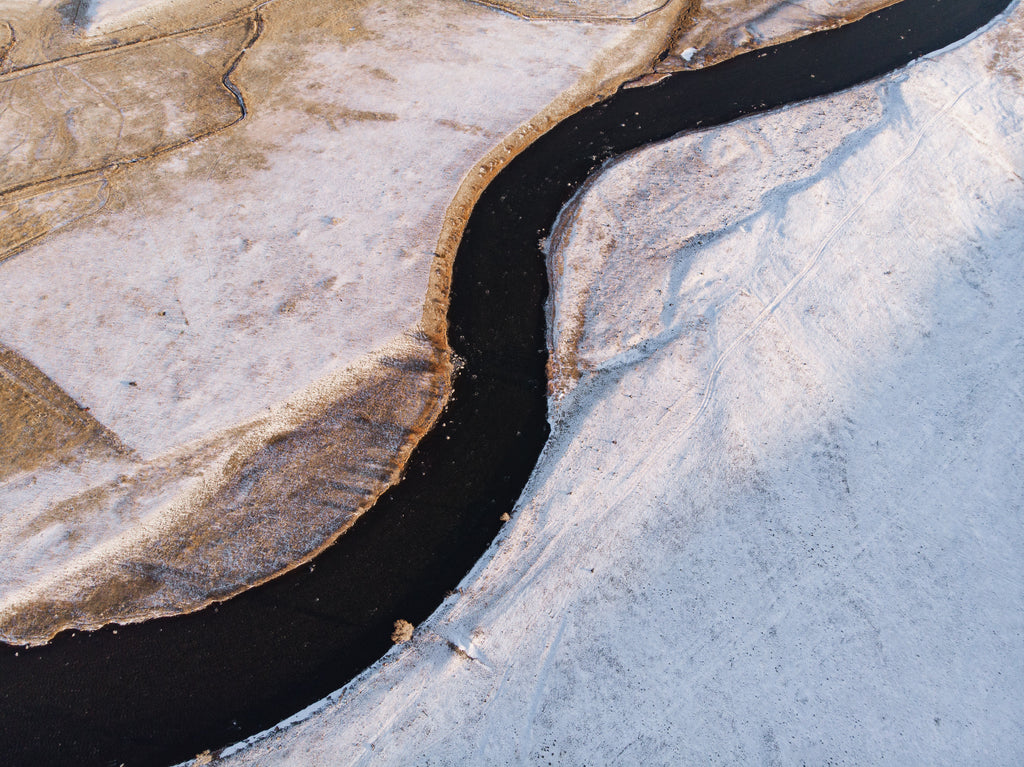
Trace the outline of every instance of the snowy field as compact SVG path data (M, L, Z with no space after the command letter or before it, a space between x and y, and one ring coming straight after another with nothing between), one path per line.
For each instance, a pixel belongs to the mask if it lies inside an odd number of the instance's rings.
M411 639L330 699L223 760L230 765L447 764L1020 764L1024 759L1024 454L1024 88L1024 11L1019 6L972 40L853 91L642 150L609 166L565 211L549 254L557 282L552 340L565 395L551 404L555 431L514 516L485 558Z
M852 0L824 9L821 0L712 0L696 8L684 0L526 0L484 3L282 0L253 4L238 0L106 0L62 2L0 0L0 283L0 428L6 436L0 473L0 638L40 644L64 627L90 628L197 609L306 561L354 521L398 475L408 454L440 408L448 383L443 338L450 261L475 196L499 168L550 125L640 75L703 64L860 15L889 0ZM379 390L407 391L378 429L361 430L357 400ZM396 417L412 437L395 441L383 433ZM680 46L697 53L683 58L671 52Z
M540 129L649 67L680 14L680 0L635 23L535 21L472 4L446 1L350 3L328 8L310 0L276 0L255 11L241 3L84 3L82 27L37 28L57 13L41 4L0 2L0 19L10 13L17 40L9 52L15 71L0 78L0 154L7 158L0 172L0 342L65 393L72 412L49 413L51 423L87 415L118 449L41 454L36 465L0 477L0 638L38 644L63 627L94 627L198 608L302 562L344 529L397 475L412 445L388 443L388 425L395 421L417 436L440 406L448 372L435 361L433 382L414 375L443 336L449 251L481 184ZM380 360L400 360L416 379L385 383L399 392L381 431L360 443L359 413L346 404L396 372ZM339 430L347 450L304 443L301 430ZM236 59L229 78L245 102L246 116L221 80ZM357 421L355 429L328 423L332 409ZM363 491L339 499L330 482Z

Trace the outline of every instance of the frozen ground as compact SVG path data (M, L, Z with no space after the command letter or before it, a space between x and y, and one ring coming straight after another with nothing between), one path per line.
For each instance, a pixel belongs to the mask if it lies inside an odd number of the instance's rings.
M231 77L246 98L249 116L231 129L156 159L114 181L124 199L0 264L0 287L6 296L2 340L33 361L145 459L237 423L388 342L419 322L435 249L449 202L481 156L585 76L605 50L639 35L624 25L533 23L475 6L449 3L388 3L325 19L314 18L302 0L281 0L264 8L264 30ZM127 62L128 50L104 57L107 67L130 79L163 62L147 44ZM110 120L69 127L91 130L78 154L99 143L103 132L124 127L122 104L112 104ZM190 102L154 105L152 109L207 111L200 90ZM62 111L79 109L101 84L66 96ZM242 34L220 55L228 63L247 42ZM39 155L53 140L20 136ZM76 158L54 151L53 165L69 165ZM189 42L203 51L220 39ZM225 96L216 69L208 77ZM441 28L449 44L435 45ZM32 75L11 80L15 90Z
M744 0L704 0L696 17L678 36L668 54L656 67L657 72L705 67L733 56L738 52L756 49L849 22L881 8L894 4L898 0L790 0L786 2L761 3Z
M665 44L684 3L675 0L639 22L534 21L480 5L456 2L350 2L331 8L306 0L275 0L254 9L238 4L160 4L132 9L123 32L89 26L77 31L25 3L0 6L15 33L0 72L0 296L0 351L71 397L43 402L3 367L0 423L9 441L31 441L34 460L0 472L0 637L41 642L61 626L92 626L194 608L299 563L333 538L393 480L414 441L437 412L448 382L442 348L449 243L482 182L540 128L648 67ZM37 437L71 419L88 421L79 431L106 435L72 454ZM393 390L394 407L350 408L371 385ZM128 5L99 3L88 12L108 21ZM416 360L431 359L434 380L418 378ZM383 424L384 435L358 433L364 421ZM396 423L413 437L388 444ZM19 408L33 397L31 429ZM339 499L336 486L362 491ZM342 438L308 440L335 429Z
M564 396L553 403L554 434L511 523L459 591L384 660L296 721L223 758L230 765L444 764L1020 764L1024 759L1024 449L1024 178L1024 11L1018 6L981 36L875 83L839 95L646 149L610 166L565 213L550 256L558 278L553 339Z
M345 528L392 482L447 394L443 336L448 268L466 215L483 184L512 156L555 121L653 68L659 54L675 43L702 46L688 66L852 17L885 0L855 0L822 16L815 0L798 3L670 0L347 2L212 0L0 1L0 433L0 638L39 643L63 626L86 627L197 608L306 560ZM404 392L390 409L381 405L386 391ZM398 412L407 438L392 440Z

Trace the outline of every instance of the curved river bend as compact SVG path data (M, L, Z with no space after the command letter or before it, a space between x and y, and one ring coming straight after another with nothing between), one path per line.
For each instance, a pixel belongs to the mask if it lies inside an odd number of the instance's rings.
M853 24L739 57L709 69L677 74L652 87L625 91L564 121L526 150L495 178L476 205L455 260L450 318L450 345L467 361L439 426L421 442L400 483L309 568L301 568L222 604L194 614L83 634L63 633L47 646L29 650L0 645L0 762L9 767L57 765L167 765L256 733L340 687L386 652L394 619L424 620L482 554L500 527L499 516L512 508L547 437L545 362L546 265L538 246L568 198L601 163L618 154L678 133L851 87L964 37L1004 9L1008 0L905 0Z

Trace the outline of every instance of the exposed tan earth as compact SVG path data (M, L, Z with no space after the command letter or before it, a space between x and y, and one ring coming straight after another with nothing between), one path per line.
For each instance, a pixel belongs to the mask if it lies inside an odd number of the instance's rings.
M93 547L76 562L75 579L35 580L11 598L1 626L10 633L43 634L52 631L56 615L67 625L91 629L124 617L125 605L144 603L148 610L166 613L228 597L239 588L292 567L314 555L347 528L389 486L397 480L411 450L433 422L448 394L449 366L447 354L423 338L409 338L356 368L347 370L331 381L317 381L318 396L299 396L278 406L273 414L241 426L192 452L149 462L131 476L121 475L60 502L40 515L10 526L15 534L28 541L56 525L71 526L80 537L71 543ZM166 498L162 511L108 540L99 537L98 523L108 515L126 516ZM10 554L15 564L41 556L43 552L23 549Z
M790 4L760 3L761 11L682 2L350 2L328 7L310 0L145 4L131 0L55 5L0 1L0 380L0 562L0 638L38 644L64 628L87 628L197 609L306 561L344 531L393 481L448 397L451 363L445 339L448 276L465 219L482 187L508 160L559 119L662 66L682 66L664 53L700 41L708 61L834 22Z
M0 346L0 423L4 440L0 444L0 482L18 474L36 470L48 463L77 452L117 455L126 451L116 438L36 368L13 351Z

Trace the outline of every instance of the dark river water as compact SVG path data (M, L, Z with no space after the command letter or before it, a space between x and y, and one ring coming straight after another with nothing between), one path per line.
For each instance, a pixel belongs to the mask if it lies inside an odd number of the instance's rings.
M422 441L399 484L315 562L221 604L194 614L90 633L63 633L47 646L28 650L0 645L0 763L6 767L61 765L167 765L228 744L268 727L340 687L385 653L395 618L419 622L428 616L489 546L500 526L499 515L512 509L547 438L545 361L546 268L538 244L573 191L603 162L619 153L690 130L843 89L884 73L969 34L1004 9L1008 0L908 0L845 27L744 56L700 72L678 74L650 88L627 90L564 121L517 158L490 184L473 213L456 258L450 319L452 347L467 361L439 427Z

